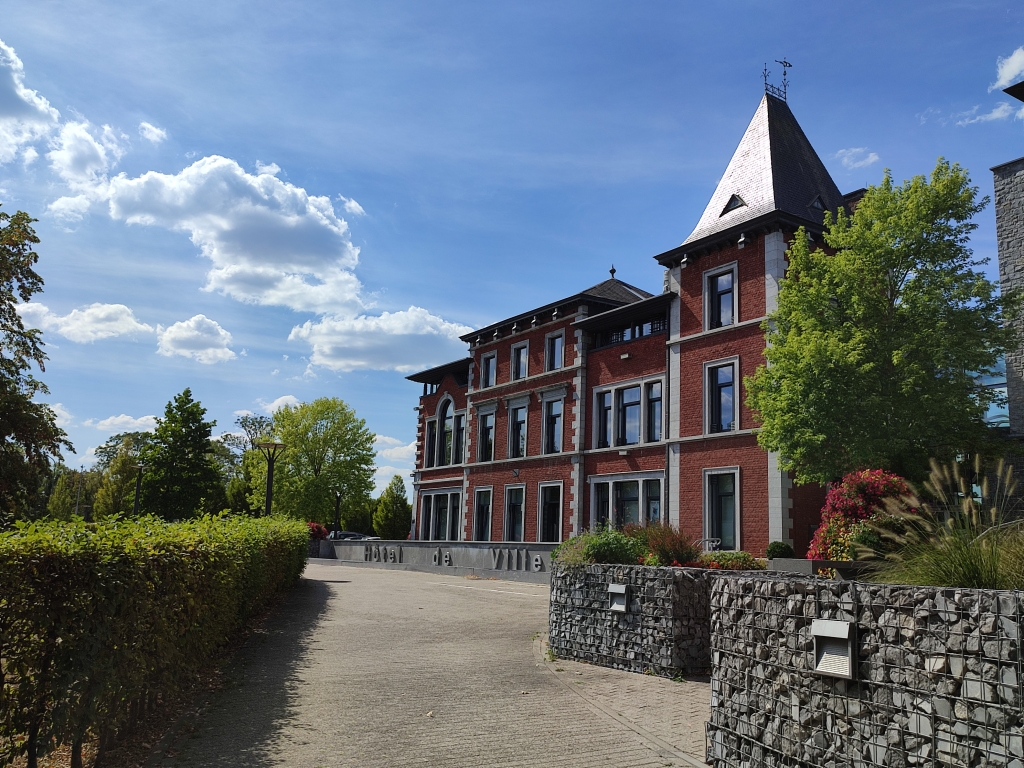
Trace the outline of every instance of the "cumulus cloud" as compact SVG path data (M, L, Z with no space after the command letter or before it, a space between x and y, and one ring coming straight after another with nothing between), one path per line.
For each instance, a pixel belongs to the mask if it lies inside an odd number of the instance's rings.
M270 402L259 400L261 408L268 413L272 414L281 408L287 406L296 406L300 404L299 399L292 395L284 395Z
M56 416L55 422L57 426L62 428L71 425L73 422L73 415L64 407L62 403L55 403L50 406Z
M237 355L228 347L232 340L231 334L214 321L201 314L197 314L188 320L175 323L167 328L157 325L158 344L157 353L166 356L178 355L192 358L203 364L212 364L232 359Z
M122 304L112 304L94 303L83 308L72 310L69 314L61 316L51 311L45 304L30 302L15 306L24 322L30 326L44 330L51 330L74 342L86 343L117 336L140 333L151 333L154 329L150 326L138 321L130 308Z
M156 415L148 415L136 418L123 413L117 416L111 416L98 421L91 419L85 421L82 425L91 426L102 431L113 433L132 431L153 431L156 427Z
M47 155L53 169L73 190L97 194L102 194L97 188L103 184L110 169L118 162L125 152L124 137L119 135L108 125L97 127L86 121L68 121L62 125L59 132L50 142L50 150Z
M143 121L138 125L139 134L145 139L155 144L159 144L167 138L167 134L166 130L155 126L148 122Z
M998 89L1003 89L1015 83L1024 76L1024 46L1021 46L1007 57L997 57L997 81L988 87L989 92Z
M1013 109L1008 102L999 102L989 113L977 114L980 106L976 106L971 110L958 114L958 119L956 124L960 126L964 126L975 123L1007 119L1013 113Z
M361 216L365 215L365 211L359 203L355 200L339 195L338 199L343 205L344 210L348 213L354 215Z
M392 462L399 462L410 463L414 460L416 449L416 441L406 444L396 438L377 434L374 444L378 457L382 457Z
M0 164L13 161L23 147L44 137L56 126L60 116L58 111L50 105L48 101L34 90L27 88L24 84L24 66L12 47L0 40ZM26 153L25 159L30 162Z
M408 372L466 355L465 345L458 337L471 331L470 327L446 321L422 308L413 306L407 310L375 316L362 315L354 317L328 316L315 322L309 321L292 329L288 340L303 340L312 346L311 363L339 371L370 369Z
M858 148L852 148L842 149L835 153L834 157L840 160L843 166L850 170L871 165L879 160L879 155L874 152L870 152L867 148L862 147Z

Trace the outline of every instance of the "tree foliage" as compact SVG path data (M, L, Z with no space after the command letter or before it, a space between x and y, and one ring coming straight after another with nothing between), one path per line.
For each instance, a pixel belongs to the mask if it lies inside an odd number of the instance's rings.
M376 534L383 539L396 540L406 539L411 529L411 506L408 501L404 482L401 476L396 474L382 493L373 516L373 528Z
M56 425L56 416L49 406L34 401L35 396L48 393L46 386L31 374L33 363L43 372L46 358L39 329L25 329L16 306L42 290L43 280L33 269L39 257L31 248L40 241L31 226L34 219L19 211L12 215L0 211L0 526L26 513L38 500L41 477L49 470L51 462L61 459L61 448L71 448L65 432Z
M764 449L781 453L781 466L795 471L797 482L829 482L855 469L883 468L911 478L927 475L930 456L944 460L981 449L992 437L982 417L997 394L978 384L978 376L992 373L1000 357L1017 344L1011 321L1020 313L1021 297L1015 292L1003 293L976 268L985 262L974 260L967 240L977 225L971 220L984 206L964 169L940 159L929 180L920 175L897 187L887 171L881 185L869 189L851 216L826 217L825 241L834 254L810 249L805 233L799 230L789 251L789 269L780 291L778 308L766 321L766 361L746 383L749 404L762 419L758 439Z
M122 444L122 448L102 472L102 483L96 493L93 508L93 517L97 519L132 513L134 507L136 483L139 470L139 458L134 448L135 443L128 437Z
M145 465L142 495L143 511L171 520L189 519L205 512L221 511L227 504L220 473L211 458L210 438L215 421L204 421L206 410L199 402L193 400L191 390L187 388L166 405L164 418L158 418L152 441L143 451L141 457Z
M333 524L334 490L342 491L342 520L365 520L365 528L371 527L372 510L365 510L373 487L374 436L351 407L338 398L321 398L309 403L283 407L275 413L269 435L287 446L276 462L273 501L274 511L295 518ZM257 452L248 452L245 462L251 473L251 492L248 503L255 509L264 509L267 471L266 462Z

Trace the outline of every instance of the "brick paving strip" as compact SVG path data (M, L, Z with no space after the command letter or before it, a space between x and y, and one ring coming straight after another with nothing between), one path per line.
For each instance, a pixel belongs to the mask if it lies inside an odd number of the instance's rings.
M311 565L287 602L239 652L227 673L229 683L191 727L182 728L148 764L152 766L276 766L312 768L395 766L493 767L504 766L577 766L581 767L703 766L704 723L709 714L710 690L706 681L681 682L545 658L547 587L543 585L455 578L413 572Z

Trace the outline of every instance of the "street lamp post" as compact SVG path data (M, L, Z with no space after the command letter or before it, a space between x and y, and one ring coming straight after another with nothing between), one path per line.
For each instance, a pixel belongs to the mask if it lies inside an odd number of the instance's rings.
M81 465L79 474L74 515L77 517L79 514L79 508L84 470L84 465Z
M340 502L342 495L340 489L334 488L335 501L334 520L334 525L335 533L340 532Z
M286 446L284 443L274 442L262 442L255 445L265 457L268 465L267 478L267 484L265 506L265 516L269 516L271 512L274 468L276 459L283 451Z
M141 463L136 464L137 472L133 516L138 518L139 512L142 474L145 467L146 466Z

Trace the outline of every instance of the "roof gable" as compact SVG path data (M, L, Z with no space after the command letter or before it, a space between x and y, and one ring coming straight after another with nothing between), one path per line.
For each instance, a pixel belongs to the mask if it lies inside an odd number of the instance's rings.
M784 100L765 93L719 183L696 227L682 245L687 245L773 213L782 212L803 220L812 225L821 226L825 209L834 211L843 205L843 197Z

